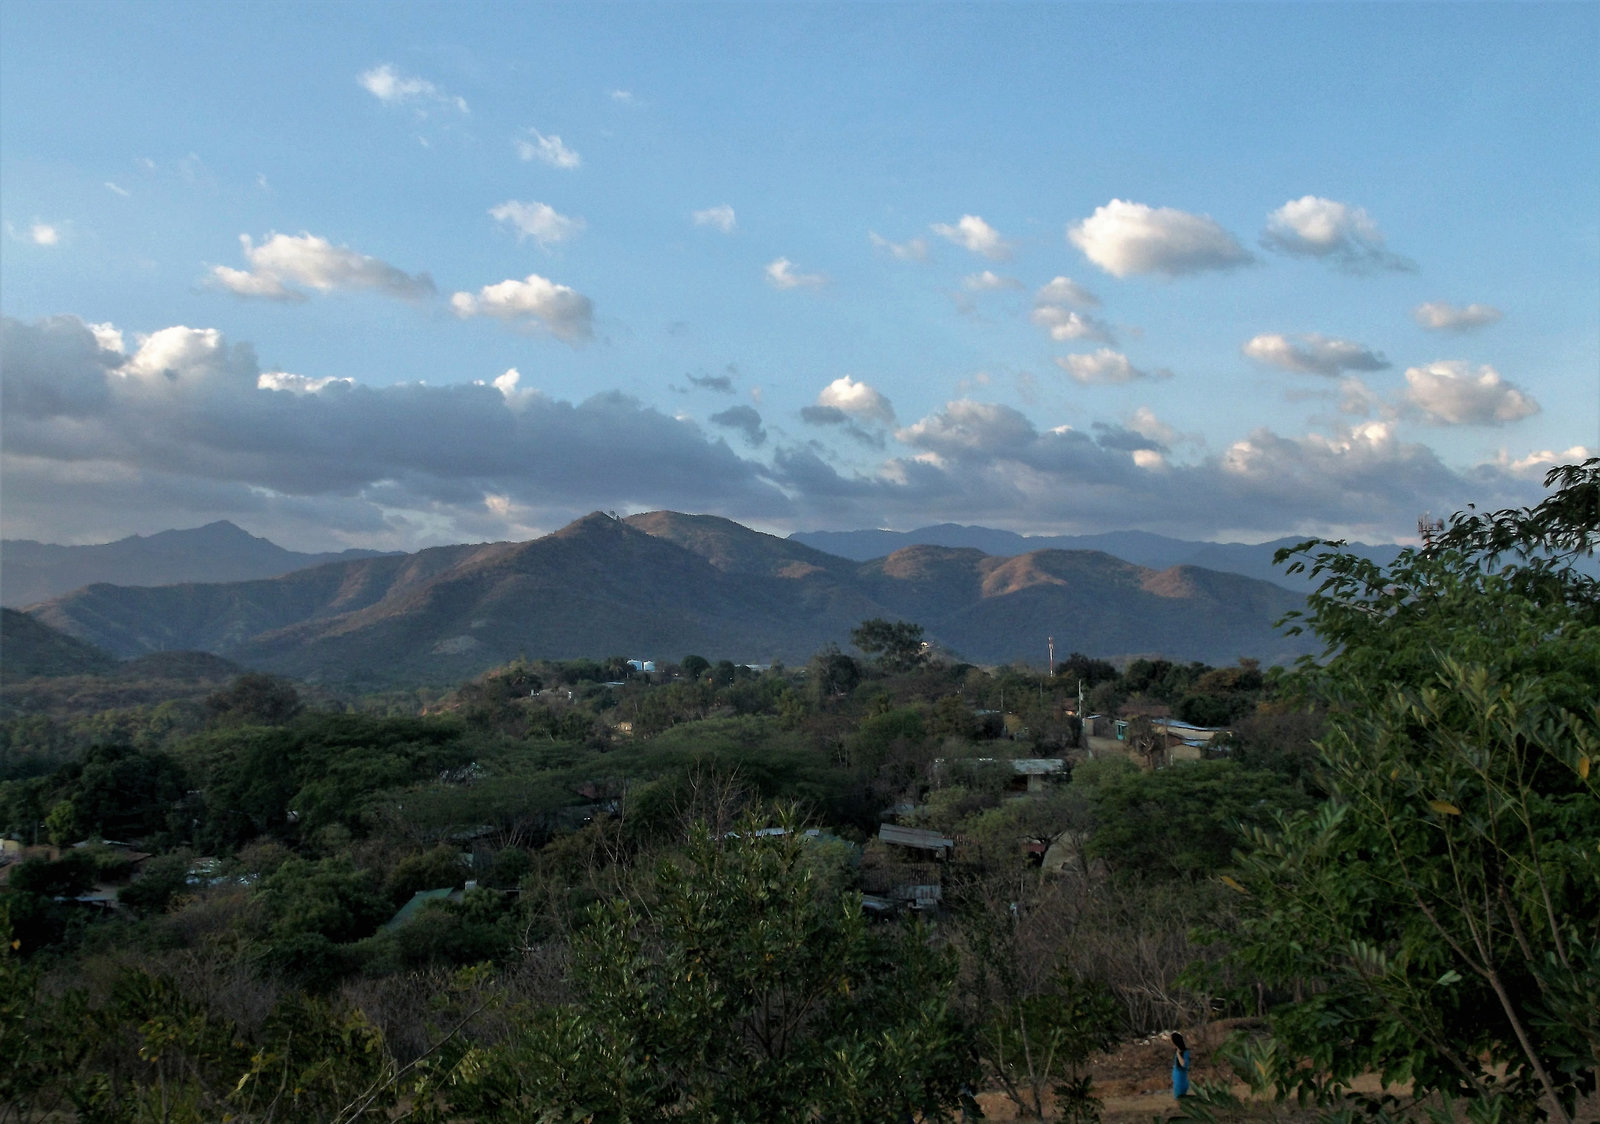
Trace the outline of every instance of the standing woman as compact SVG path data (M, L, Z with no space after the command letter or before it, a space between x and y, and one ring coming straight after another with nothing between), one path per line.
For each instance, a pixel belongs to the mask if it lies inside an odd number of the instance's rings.
M1189 1091L1189 1071L1190 1055L1183 1035L1179 1032L1172 1032L1171 1039L1174 1050L1172 1065L1172 1078L1173 1094L1175 1099L1184 1097Z

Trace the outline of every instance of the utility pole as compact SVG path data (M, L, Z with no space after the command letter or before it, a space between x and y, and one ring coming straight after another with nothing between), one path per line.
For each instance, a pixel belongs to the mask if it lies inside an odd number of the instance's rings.
M1049 653L1049 673L1051 678L1055 678L1055 665L1054 656L1053 635L1047 638Z

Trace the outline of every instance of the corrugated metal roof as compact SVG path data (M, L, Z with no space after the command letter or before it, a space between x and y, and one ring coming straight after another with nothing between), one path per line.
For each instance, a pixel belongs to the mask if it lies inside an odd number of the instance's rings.
M898 825L880 824L879 839L885 842L926 850L947 850L954 848L954 840L934 831L904 827Z

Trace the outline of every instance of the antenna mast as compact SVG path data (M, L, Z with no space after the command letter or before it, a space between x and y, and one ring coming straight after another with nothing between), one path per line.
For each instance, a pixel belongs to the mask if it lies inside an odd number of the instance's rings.
M1053 635L1047 638L1049 653L1049 673L1051 678L1055 678L1055 663L1054 656Z
M1444 531L1444 520L1432 518L1431 513L1426 513L1417 521L1418 532L1425 550L1430 550L1434 547L1436 537Z

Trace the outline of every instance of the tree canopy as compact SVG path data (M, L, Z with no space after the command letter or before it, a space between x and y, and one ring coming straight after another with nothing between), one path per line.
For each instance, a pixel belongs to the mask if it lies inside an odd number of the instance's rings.
M1383 567L1324 543L1305 543L1291 552L1310 561L1323 580L1302 620L1329 645L1325 664L1300 669L1299 688L1330 711L1329 731L1320 744L1325 803L1253 835L1235 884L1246 895L1242 926L1232 937L1236 963L1292 998L1274 1011L1275 1046L1258 1055L1258 1073L1289 1089L1324 1097L1339 1093L1363 1070L1474 1105L1474 1119L1571 1118L1578 1098L1594 1091L1600 1050L1600 775L1592 766L1600 754L1600 601L1595 580L1578 565L1600 545L1600 459L1550 473L1555 492L1535 508L1457 515L1435 540Z

